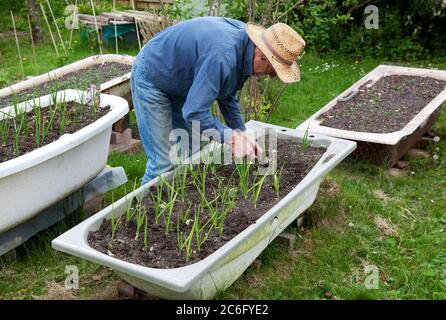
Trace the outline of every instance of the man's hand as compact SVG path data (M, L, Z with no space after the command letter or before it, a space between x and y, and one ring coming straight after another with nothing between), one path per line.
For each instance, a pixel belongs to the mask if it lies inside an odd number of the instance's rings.
M246 158L248 160L252 161L256 158L262 159L263 155L263 150L258 143L249 138L246 131L238 133L239 132L234 131L229 144L232 152L236 159Z

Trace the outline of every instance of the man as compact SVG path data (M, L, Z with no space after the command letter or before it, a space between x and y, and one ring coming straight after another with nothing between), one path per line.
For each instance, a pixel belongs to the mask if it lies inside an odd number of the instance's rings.
M148 158L146 169L142 184L171 169L173 165L169 158L169 153L173 143L169 139L170 132L174 129L185 129L190 135L193 122L198 121L200 133L210 130L216 131L220 137L220 142L229 144L232 152L236 158L246 157L251 159L261 156L262 150L259 145L248 137L236 94L250 75L258 76L262 75L277 76L284 82L289 83L300 80L300 70L295 61L302 52L305 45L304 40L290 27L281 23L276 24L267 29L253 23L245 24L236 20L218 17L204 17L181 22L160 32L145 45L137 56L133 65L131 81L132 97L142 143ZM226 125L222 123L210 113L211 104L217 100Z

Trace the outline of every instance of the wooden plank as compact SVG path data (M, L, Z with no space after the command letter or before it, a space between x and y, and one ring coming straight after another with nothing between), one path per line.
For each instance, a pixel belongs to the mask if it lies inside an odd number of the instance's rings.
M115 21L111 20L110 23L112 25L129 25L134 24L134 22L122 21Z
M93 24L95 23L95 19L93 15L82 14L78 14L79 21L83 22L85 21L92 22ZM106 17L100 16L96 16L96 17L98 24L98 25L103 24L108 24L108 18Z

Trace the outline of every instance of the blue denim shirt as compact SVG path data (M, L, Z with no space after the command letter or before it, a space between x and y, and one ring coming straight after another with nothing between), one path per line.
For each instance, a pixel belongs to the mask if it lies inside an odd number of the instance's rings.
M182 115L187 122L200 121L201 131L209 129L217 129L220 134L222 141L227 141L231 131L225 135L223 130L227 128L245 130L245 125L242 118L240 105L236 97L237 91L242 88L243 84L253 72L253 62L255 45L249 38L246 32L244 23L233 19L218 17L205 17L185 21L165 29L153 37L142 49L138 56L144 60L145 74L157 87L170 96L174 108L182 108ZM219 102L220 110L227 125L222 124L218 119L211 114L210 107L214 100Z

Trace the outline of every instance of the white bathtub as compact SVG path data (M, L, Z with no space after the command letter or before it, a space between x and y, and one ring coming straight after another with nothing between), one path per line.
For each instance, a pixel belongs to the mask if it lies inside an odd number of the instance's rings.
M152 295L167 299L209 299L230 286L248 267L276 236L280 233L307 208L312 204L317 194L321 180L324 176L355 149L357 143L348 141L311 134L312 146L319 146L324 145L328 147L326 152L304 179L287 195L277 204L255 222L219 249L201 261L182 267L170 269L160 269L146 267L124 261L100 252L90 247L87 241L88 233L98 229L104 219L110 219L112 211L111 205L52 241L53 248L114 269L121 277L134 286ZM249 131L254 131L258 129L271 128L277 131L280 137L301 141L305 132L264 124L259 122L251 121L246 124ZM115 217L124 213L126 201L131 201L134 196L139 198L145 195L150 187L156 183L156 179L138 189L133 193L117 201L113 205Z
M384 133L361 132L339 129L323 126L317 118L322 114L330 110L341 99L346 98L350 95L354 94L361 86L369 81L373 81L366 86L370 86L380 78L391 75L403 75L429 77L436 78L440 80L446 80L446 71L417 68L413 68L385 65L380 65L365 76L326 105L297 127L300 130L305 130L309 127L310 132L346 139L383 145L395 145L408 138L414 132L425 127L429 122L431 116L438 111L442 103L446 101L446 88L439 94L428 104L409 122L400 130L394 132Z
M0 98L8 96L12 94L17 94L23 91L60 78L67 75L92 66L112 62L123 64L132 65L135 57L125 55L109 54L93 56L80 60L38 76L20 82L11 86L0 89ZM131 94L129 80L132 72L128 72L101 84L99 90L103 93L115 95L129 99Z
M108 105L112 108L107 114L73 134L62 135L58 140L19 157L0 163L0 233L8 230L37 215L42 210L61 200L96 176L105 166L107 160L112 124L124 116L128 111L128 104L125 99L111 95L101 94L101 107ZM79 101L81 94L85 96L85 92L73 90L66 90L58 93L58 99ZM40 107L47 107L50 103L50 95L40 97ZM25 107L29 110L32 106L30 102L19 103L19 108ZM14 111L12 107L0 109L8 113Z

